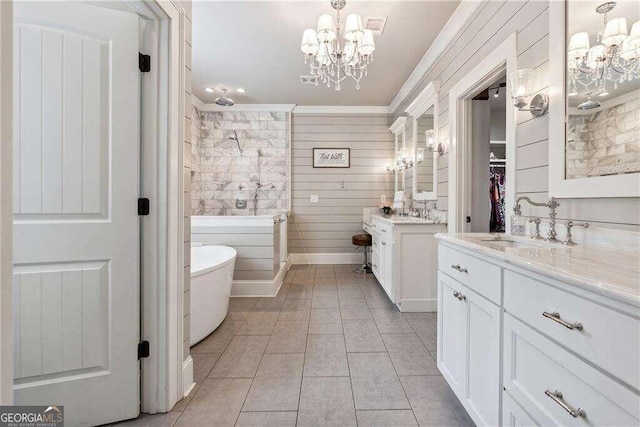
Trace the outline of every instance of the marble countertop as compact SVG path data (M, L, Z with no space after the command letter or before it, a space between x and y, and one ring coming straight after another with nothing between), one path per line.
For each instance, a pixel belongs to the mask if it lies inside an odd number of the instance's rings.
M534 240L528 237L514 236L505 236L499 241L492 241L496 235L477 233L454 234L438 233L435 237L440 240L482 254L554 279L575 285L610 298L640 307L640 253L590 245L579 245L571 247ZM508 247L509 241L514 242L515 247Z
M397 224L401 225L408 224L417 224L424 225L435 224L439 224L446 225L446 221L444 222L431 220L418 217L406 216L396 216L398 215L386 216L374 214L370 216L373 220L374 218L392 224Z

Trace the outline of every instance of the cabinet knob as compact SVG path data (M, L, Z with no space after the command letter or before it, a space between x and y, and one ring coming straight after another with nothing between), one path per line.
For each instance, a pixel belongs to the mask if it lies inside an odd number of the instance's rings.
M466 298L463 294L457 291L454 291L452 295L460 301L465 300Z
M386 247L386 244L383 240L382 245L385 245Z

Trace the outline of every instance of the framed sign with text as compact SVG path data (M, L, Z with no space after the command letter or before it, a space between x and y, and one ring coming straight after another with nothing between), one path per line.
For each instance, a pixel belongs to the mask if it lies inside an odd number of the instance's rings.
M350 168L350 148L313 148L313 168Z

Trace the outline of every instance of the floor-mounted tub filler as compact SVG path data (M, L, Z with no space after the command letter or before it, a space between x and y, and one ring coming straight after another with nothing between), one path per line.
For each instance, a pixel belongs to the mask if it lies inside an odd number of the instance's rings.
M191 273L190 296L191 307L190 314L190 346L194 345L206 337L220 325L227 315L237 252L234 248L226 246L201 245L193 244L191 250Z

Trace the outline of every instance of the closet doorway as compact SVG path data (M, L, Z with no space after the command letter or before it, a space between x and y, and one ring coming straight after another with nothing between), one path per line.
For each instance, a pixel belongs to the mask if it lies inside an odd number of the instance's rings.
M472 98L471 131L471 151L469 160L471 168L471 208L469 226L471 232L505 233L506 217L509 213L505 207L506 183L509 178L507 174L506 137L506 110L507 106L506 85L506 74L503 74Z

